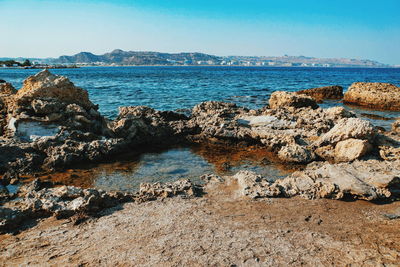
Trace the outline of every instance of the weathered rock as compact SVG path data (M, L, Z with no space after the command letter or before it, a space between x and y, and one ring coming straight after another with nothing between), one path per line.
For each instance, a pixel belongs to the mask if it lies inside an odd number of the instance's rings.
M254 198L257 197L288 197L301 196L309 199L322 198L342 199L347 198L362 199L371 201L373 200L395 198L400 197L400 160L390 162L386 161L369 160L367 161L354 161L353 163L325 164L316 164L310 165L305 171L298 171L287 177L274 182L270 182L265 178L248 171L241 171L233 177L238 180L240 194Z
M121 107L117 119L112 123L111 128L115 135L115 136L129 140L133 145L144 144L150 142L154 144L164 143L171 143L171 144L177 140L183 140L185 135L187 135L193 132L193 128L186 123L189 118L182 114L170 111L158 111L148 107L142 106L134 106L130 107Z
M17 91L12 85L11 83L0 83L0 95L6 95L15 94Z
M372 147L369 143L368 140L363 140L351 138L346 140L338 142L335 147L334 158L336 162L347 162L355 160L360 158L370 151Z
M295 93L302 95L306 95L311 97L318 101L321 101L325 99L342 99L343 97L343 87L335 85L336 86L328 86L316 88L309 89L298 91Z
M319 147L314 150L314 153L320 157L321 158L325 160L330 162L334 162L335 160L335 147L331 145L327 145L325 146Z
M344 103L345 103L373 108L388 110L400 110L400 88L392 84L386 83L371 83L357 82L352 84L344 95Z
M141 183L139 190L139 198L143 198L147 200L176 196L181 195L179 196L190 197L197 196L201 195L202 191L201 187L194 184L188 179L180 180L172 183Z
M272 182L270 182L265 178L251 171L242 170L235 174L232 178L237 180L238 187L238 191L241 196L246 196L252 198L275 197L280 196L281 192L279 188L275 188L272 186Z
M64 103L77 104L85 108L89 109L95 106L89 99L87 91L75 86L69 79L65 77L52 74L47 70L43 70L37 74L29 77L24 81L23 86L16 94L16 102L29 102L35 99L56 99Z
M334 145L339 142L348 139L352 138L373 141L376 133L374 126L370 122L357 118L345 118L339 120L335 126L328 132L320 137L316 142L317 146L332 144Z
M297 145L299 144L296 144L292 145L287 145L281 148L281 149L278 153L278 157L283 161L293 163L302 163L302 164L311 162L311 161L315 160L315 154L310 150L303 146Z
M295 108L310 107L314 109L318 108L318 105L314 99L310 97L293 93L282 91L277 91L273 93L272 93L270 97L269 104L271 109L284 108L292 107Z
M24 82L24 86L15 94L6 99L6 108L1 112L5 114L6 123L0 122L4 127L7 136L15 136L27 141L32 141L38 138L44 137L55 136L62 129L58 126L63 126L71 130L79 130L104 135L110 134L106 127L105 119L96 111L97 107L89 100L87 91L77 87L65 77L52 74L46 70L27 78Z
M379 153L382 159L390 161L396 160L400 160L400 147L384 146L380 146L379 149Z

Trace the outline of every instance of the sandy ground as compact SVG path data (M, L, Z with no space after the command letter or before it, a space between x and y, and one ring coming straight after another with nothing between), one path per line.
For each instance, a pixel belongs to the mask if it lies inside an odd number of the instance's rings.
M35 226L17 235L0 235L0 266L28 265L57 266L201 266L207 265L220 266L347 266L400 266L400 219L387 219L384 214L400 213L400 202L388 204L375 204L363 201L348 202L329 200L279 199L253 200L243 199L235 195L235 185L214 185L204 197L193 199L172 198L139 204L131 203L105 211L102 217L89 220L75 227L69 220L44 219Z

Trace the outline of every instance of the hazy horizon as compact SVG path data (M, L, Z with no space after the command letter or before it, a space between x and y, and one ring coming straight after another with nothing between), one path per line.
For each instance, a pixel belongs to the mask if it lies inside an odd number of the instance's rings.
M369 59L392 65L400 65L400 54L398 50L400 43L400 22L398 12L400 8L400 1L384 0L378 4L374 1L353 1L349 3L342 0L327 4L312 0L302 2L285 0L279 2L250 0L191 1L175 0L168 1L154 0L138 0L134 1L120 0L112 1L76 0L62 1L34 0L0 0L3 22L0 26L0 35L5 37L0 44L0 57L55 58L64 55L73 55L83 51L101 55L118 48L127 51L153 51L169 53L190 52L198 52L221 56L281 56L285 55L324 58L342 58Z

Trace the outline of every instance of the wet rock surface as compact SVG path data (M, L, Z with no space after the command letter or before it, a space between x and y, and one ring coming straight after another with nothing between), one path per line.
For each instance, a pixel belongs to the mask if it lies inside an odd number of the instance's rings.
M386 110L400 110L400 88L392 84L386 83L373 83L357 82L352 84L344 95L344 103L352 104L372 108L376 108Z

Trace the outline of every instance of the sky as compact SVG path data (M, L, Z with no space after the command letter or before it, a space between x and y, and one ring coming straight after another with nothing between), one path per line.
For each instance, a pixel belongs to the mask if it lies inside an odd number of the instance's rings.
M71 55L84 51L101 54L117 49L138 51L181 52L200 52L223 56L232 55L255 56L266 56L301 55L327 58L336 57L377 60L383 63L400 65L400 0L336 0L332 1L318 0L204 0L199 1L185 0L56 0L0 0L0 57L57 57L63 55Z

